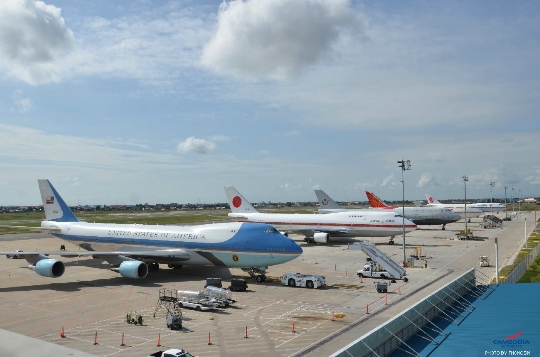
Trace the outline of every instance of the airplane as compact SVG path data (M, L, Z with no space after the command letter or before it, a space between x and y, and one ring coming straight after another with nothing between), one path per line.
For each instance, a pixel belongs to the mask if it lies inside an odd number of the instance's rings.
M483 202L485 203L477 203L469 204L468 206L478 209L485 213L492 213L494 212L499 213L499 211L507 209L506 208L506 206L502 204L498 203L487 203Z
M328 214L285 214L259 213L233 186L226 186L225 191L231 210L230 217L245 219L250 222L265 223L270 224L279 230L287 232L298 232L305 236L304 242L313 243L328 243L331 237L390 237L389 245L393 245L395 236L403 233L404 227L406 232L410 232L416 229L416 224L392 212L371 211L361 212L339 212Z
M94 223L79 221L52 185L46 178L38 180L46 218L41 224L42 229L63 240L77 244L86 251L78 251L22 252L17 254L28 261L30 269L45 277L60 278L65 270L64 262L48 257L53 254L65 257L89 256L106 261L111 265L111 269L126 278L140 279L146 277L149 270L159 269L159 264L168 264L170 268L180 268L184 265L205 266L217 266L233 268L240 268L256 278L259 283L266 279L265 272L268 266L280 264L293 260L302 254L302 248L291 239L283 235L270 225L238 222L182 226ZM12 252L0 252L0 255L14 254Z
M428 204L426 205L429 207L445 207L460 215L462 218L467 218L470 222L470 218L474 218L478 217L484 213L477 208L472 207L470 203L466 205L466 217L465 216L465 204L443 204L430 195L426 194Z
M446 208L440 207L409 207L389 206L371 192L365 191L369 201L371 209L391 211L408 219L417 225L437 225L442 224L442 230L445 230L445 224L456 222L462 217ZM358 211L358 209L344 209L322 190L315 190L316 195L321 208L318 212L324 212L328 213L333 212L354 211Z

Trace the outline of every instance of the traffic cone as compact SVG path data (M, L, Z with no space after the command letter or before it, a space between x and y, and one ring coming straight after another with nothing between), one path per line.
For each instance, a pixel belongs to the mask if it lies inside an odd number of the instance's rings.
M62 327L62 330L60 334L60 336L61 338L65 338L64 329L63 325Z
M158 333L158 336L157 347L161 347L160 338L160 333Z
M124 339L124 333L122 333L122 341L120 346L125 346Z
M96 330L95 335L95 337L93 345L97 345L98 344L97 339L98 332Z

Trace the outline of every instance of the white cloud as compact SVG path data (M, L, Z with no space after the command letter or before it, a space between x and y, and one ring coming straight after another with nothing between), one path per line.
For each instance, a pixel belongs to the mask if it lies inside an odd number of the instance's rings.
M392 174L388 176L383 180L383 181L380 186L383 187L384 187L390 184L394 179L394 175Z
M17 78L33 85L42 83L58 81L59 77L57 69L52 65L53 61L71 50L74 43L73 33L66 27L59 8L52 5L48 5L41 1L27 0L3 0L0 4L0 67L11 76Z
M308 1L286 0L236 0L222 3L219 10L217 31L205 48L201 60L202 64L211 68L220 73L259 78L285 79L299 74L305 67L333 54L332 46L339 38L341 29L360 28L353 14L348 0L314 0Z
M210 154L215 150L216 144L212 142L203 139L199 139L194 137L189 137L184 141L178 144L178 152L183 153L193 152L200 154Z
M416 186L419 187L424 187L429 185L432 180L432 175L429 173L425 174L422 174Z
M23 91L19 90L16 90L12 95L12 100L15 107L13 110L21 113L25 113L30 111L33 107L33 103L31 99L29 98L25 98L24 95Z

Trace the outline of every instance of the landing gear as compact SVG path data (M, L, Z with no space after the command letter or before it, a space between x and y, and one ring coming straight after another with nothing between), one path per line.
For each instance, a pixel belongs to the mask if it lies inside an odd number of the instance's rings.
M149 263L148 265L148 269L151 270L159 270L159 264L157 263Z
M445 224L442 225L442 229L444 232L445 228Z
M394 241L395 236L391 236L390 240L388 244L390 245L394 245L395 242Z
M244 269L244 267L242 270L246 271L251 277L256 279L257 282L261 283L266 281L266 279L265 270L260 268L253 267L253 268Z

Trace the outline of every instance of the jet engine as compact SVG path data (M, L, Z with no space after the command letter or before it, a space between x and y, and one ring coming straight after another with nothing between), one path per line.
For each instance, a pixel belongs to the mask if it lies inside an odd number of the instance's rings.
M315 243L328 243L329 241L329 234L327 233L322 233L318 232L320 233L316 233L313 235L313 239Z
M148 273L148 267L146 263L139 261L124 261L119 265L118 271L123 277L137 279L146 277Z
M65 267L63 262L53 259L42 259L37 261L35 265L30 265L29 268L34 271L40 276L56 278L61 277L65 271Z

